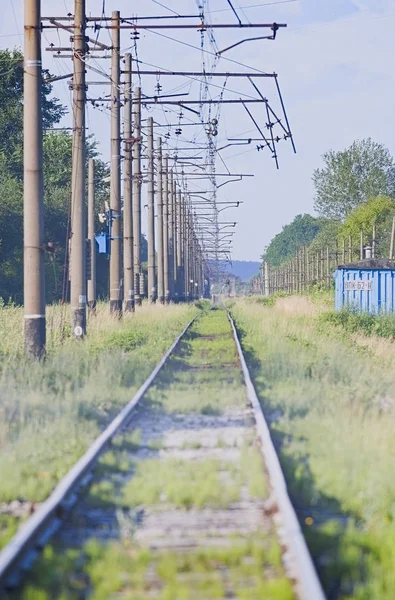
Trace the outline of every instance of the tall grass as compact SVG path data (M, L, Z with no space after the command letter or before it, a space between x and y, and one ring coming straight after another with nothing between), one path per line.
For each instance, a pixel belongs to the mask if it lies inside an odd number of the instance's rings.
M0 371L0 503L17 499L34 502L43 500L62 476L116 413L130 398L177 335L198 310L192 306L144 306L133 315L119 321L110 316L107 306L99 305L96 316L89 319L89 336L82 342L61 338L59 331L63 321L63 307L53 307L48 310L49 334L49 351L46 360L40 363L28 362L22 356L22 310L11 306L0 309L0 351L2 358Z
M368 351L355 344L350 329L341 335L332 318L321 317L313 304L305 303L302 311L300 300L280 299L274 307L263 307L250 302L239 302L233 309L261 400L280 448L282 463L287 475L292 495L304 523L308 540L330 598L388 600L395 598L395 480L393 473L395 458L395 351L388 343L385 363L380 354L375 354L374 337Z

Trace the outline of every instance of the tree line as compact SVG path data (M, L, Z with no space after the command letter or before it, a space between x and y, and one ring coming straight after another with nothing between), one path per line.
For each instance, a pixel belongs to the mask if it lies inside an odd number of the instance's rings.
M4 301L23 302L23 53L19 50L0 50L0 258L0 297ZM70 229L72 150L72 136L69 131L54 129L68 111L52 93L52 86L44 80L42 84L42 104L44 133L43 142L43 167L44 183L45 229L46 259L46 302L53 302L68 298L68 281L67 258ZM95 157L96 214L103 212L104 204L109 195L108 177L109 167L101 158L95 138L91 134L87 139L87 159ZM98 255L98 296L106 297L108 288L108 261L106 255ZM146 260L146 239L142 238L143 260ZM97 220L97 233L102 227Z
M272 267L279 267L290 261L303 246L313 253L328 249L332 253L338 252L344 240L352 239L358 246L361 233L367 244L375 243L375 257L388 257L393 217L395 216L395 166L393 158L386 147L369 139L357 140L347 149L340 151L331 150L322 156L323 166L314 170L313 179L315 191L314 208L318 216L307 214L297 215L292 222L284 226L281 232L274 237L266 249L263 257Z

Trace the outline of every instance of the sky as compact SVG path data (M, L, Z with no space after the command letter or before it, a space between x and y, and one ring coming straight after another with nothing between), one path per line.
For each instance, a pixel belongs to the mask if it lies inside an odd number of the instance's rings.
M258 69L278 76L297 150L295 156L289 142L278 143L280 168L278 172L268 149L257 152L254 144L229 147L220 153L231 173L243 173L255 175L238 182L225 185L218 190L218 201L233 200L243 201L239 208L221 212L222 220L238 222L234 237L232 257L236 260L258 260L275 234L298 214L308 212L313 214L314 190L311 178L314 169L322 165L322 154L330 149L342 150L355 140L369 137L386 145L395 156L394 124L395 70L393 63L395 52L395 0L231 0L243 22L287 23L287 29L280 29L275 42L264 40L246 43L226 52L218 62L217 70L226 72ZM183 32L167 31L157 33L143 32L137 43L138 58L146 64L165 69L201 70L200 33L193 30ZM198 0L104 0L106 14L119 9L122 16L145 15L170 15L171 11L196 14ZM219 122L218 147L226 145L228 138L259 137L242 105L222 105ZM3 49L23 45L23 0L2 0L2 18L0 22L0 44ZM104 106L101 110L89 108L87 114L88 131L96 136L104 160L108 160L110 122ZM57 59L44 50L50 43L68 45L68 36L44 28L43 35L43 65L56 75L72 72L71 59ZM188 93L191 99L199 99L199 83L183 78L164 77L159 80L164 93ZM222 49L244 38L265 35L265 30L215 30L216 45ZM204 0L212 23L233 23L235 18L226 0ZM223 98L252 97L254 92L248 81L228 77ZM73 0L42 0L42 15L60 17L73 12ZM177 123L179 110L166 112L160 107L150 111L147 106L142 117L153 116L157 123ZM281 109L272 79L257 80L261 91L278 113ZM70 109L70 94L66 80L54 84L54 94ZM198 144L204 138L193 127L185 127L178 139L179 146L189 140ZM101 16L103 0L86 0L87 14ZM121 49L135 54L135 47L128 31L122 30ZM264 128L267 119L262 104L251 107L255 120ZM142 79L142 90L147 96L155 94L156 77ZM89 86L88 95L94 98L108 93L108 85ZM219 97L226 79L211 80L218 87L210 86L211 97ZM109 69L109 60L98 60L94 63L102 70ZM87 81L104 81L101 76L88 71ZM108 31L102 30L98 40L110 43ZM213 54L204 54L207 68L215 59ZM218 156L217 172L225 168ZM70 116L66 116L62 124L70 126ZM183 123L195 116L184 114ZM170 128L155 130L164 135ZM191 185L197 191L201 181ZM206 48L212 52L213 48L207 43Z

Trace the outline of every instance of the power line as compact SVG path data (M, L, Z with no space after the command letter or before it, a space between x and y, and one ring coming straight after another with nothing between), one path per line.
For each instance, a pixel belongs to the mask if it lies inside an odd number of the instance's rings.
M152 0L153 3L162 7L179 17L181 15L172 9L163 4L157 0Z
M192 44L190 44L184 41L176 39L172 37L158 31L147 28L146 30L156 35L190 48L197 50L200 52L201 48ZM230 58L221 56L221 59L254 71L258 73L265 73L261 70ZM212 56L216 56L216 54L207 50L202 50L206 53Z
M239 7L242 11L251 9L256 8L261 8L261 7L277 5L293 3L298 2L300 2L300 0L276 0L276 1L251 5L243 6L239 6ZM211 11L213 13L219 13L228 12L232 9L216 9Z

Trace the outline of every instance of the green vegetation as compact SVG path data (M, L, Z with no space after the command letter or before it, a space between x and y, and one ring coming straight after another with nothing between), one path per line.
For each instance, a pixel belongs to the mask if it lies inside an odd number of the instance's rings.
M390 246L390 237L392 226L393 217L395 216L395 199L385 196L373 197L361 204L347 216L343 224L339 230L338 237L340 242L343 239L348 240L350 235L354 242L359 239L362 231L365 243L368 241L371 245L373 238L373 228L375 228L375 258L388 258Z
M313 174L313 180L315 187L315 207L319 218L306 214L296 216L292 222L284 226L281 232L273 237L262 258L273 267L282 267L293 260L301 248L305 248L310 256L320 260L319 253L328 253L332 264L341 262L343 243L346 254L345 260L353 260L360 255L360 237L362 232L364 245L374 243L374 258L388 258L389 254L392 223L395 212L395 163L387 148L369 139L356 141L348 148L342 151L331 150L323 155L324 166L315 170ZM350 244L352 252L349 259L349 248Z
M203 548L182 553L162 552L154 553L146 549L141 549L128 540L105 547L93 541L87 544L83 558L77 550L58 555L51 546L45 549L41 568L36 571L32 579L18 600L80 600L88 597L92 600L113 600L117 598L139 600L185 600L226 598L231 584L239 600L254 600L261 598L280 600L293 600L292 585L281 574L281 551L274 539L264 540L257 535L249 540L233 537L225 548Z
M50 345L52 349L44 363L29 363L19 354L22 343L21 323L23 319L22 309L13 307L0 309L0 325L3 355L0 370L0 445L2 449L0 456L0 503L18 500L35 502L42 501L103 428L131 398L133 394L196 311L192 306L153 307L145 306L132 317L119 322L110 317L107 306L99 305L96 317L91 319L88 338L81 344L68 338L63 344L53 335ZM52 307L52 313L57 322L68 307ZM138 442L130 440L130 444Z
M235 438L224 433L227 410L242 409L245 398L235 347L225 310L212 310L204 313L195 323L144 402L144 418L159 427L142 426L142 430L126 431L116 438L109 451L102 456L86 501L90 507L113 511L123 515L129 529L120 527L120 539L109 543L88 539L83 548L74 550L56 546L47 547L24 588L18 591L18 600L132 600L191 600L196 598L207 600L234 597L243 600L262 598L273 600L294 600L292 584L285 578L282 563L282 552L269 520L265 524L265 532L228 534L201 527L195 546L175 548L171 543L165 548L138 537L139 524L136 515L156 515L159 519L155 535L161 536L160 514L167 510L171 511L176 524L175 510L196 512L200 510L211 511L214 524L216 510L225 511L232 503L258 500L257 509L261 510L261 503L268 495L261 454L254 443L254 432L249 427ZM225 413L218 422L203 418L203 399L213 414ZM192 386L188 385L192 378L202 388L200 406ZM210 451L225 450L218 458L204 455L209 447ZM179 386L184 392L177 396L176 406L172 396ZM162 532L164 536L173 535L174 525ZM213 437L209 439L201 435L211 427ZM177 438L178 427L186 438ZM223 359L232 363L223 369ZM159 423L168 423L162 431ZM188 436L188 424L194 424ZM228 398L229 388L235 394ZM167 432L171 439L166 441Z
M234 464L214 459L201 460L198 464L180 459L173 459L161 460L153 459L140 462L133 477L124 488L123 493L122 505L135 507L142 504L147 506L157 504L161 501L170 503L178 508L189 509L193 507L201 509L206 506L215 508L225 507L234 502L240 500L240 488L247 485L251 498L264 499L267 495L266 483L262 471L263 464L262 459L257 449L247 447L243 450L241 464Z
M309 245L319 232L323 225L323 221L308 214L297 215L291 223L284 226L282 231L273 238L265 252L265 258L271 266L279 266L291 259L301 247Z
M320 315L318 321L322 331L326 331L327 325L332 325L341 329L350 334L361 333L367 336L376 336L395 340L395 314L383 314L379 315L367 313L361 313L346 306L342 310L325 312Z
M342 220L352 211L370 198L382 195L391 195L395 193L394 162L389 150L382 145L368 138L360 141L356 141L348 148L343 151L335 151L331 150L323 155L324 168L314 170L313 179L316 192L315 203L315 209L320 215L331 219Z
M314 557L329 598L348 600L392 600L395 596L395 558L393 546L395 531L395 484L392 474L395 457L394 430L395 390L395 356L392 343L374 336L387 334L394 325L384 317L367 317L343 313L338 317L320 314L327 307L306 298L290 297L279 299L274 307L263 306L253 302L237 302L233 309L256 386L275 439L281 448L280 457ZM362 330L373 337L365 338Z
M0 296L6 303L11 299L20 305L23 301L22 276L23 240L23 138L23 56L20 50L0 50L0 57L0 137L0 193L2 200L0 208ZM44 242L53 242L55 247L45 253L46 284L47 303L55 302L61 299L64 275L65 253L67 242L71 190L72 138L70 132L52 130L67 111L56 98L52 97L52 86L45 82L42 87L43 95L43 114L44 136L43 140L44 200ZM94 136L88 136L86 152L87 158L95 158L95 185L97 208L97 214L103 209L104 201L108 196L108 184L105 180L109 173L108 167L100 157ZM98 294L102 297L107 296L108 280L108 260L102 255L98 255ZM142 260L145 261L147 256L147 242L142 235ZM100 223L96 222L96 230L100 231Z

